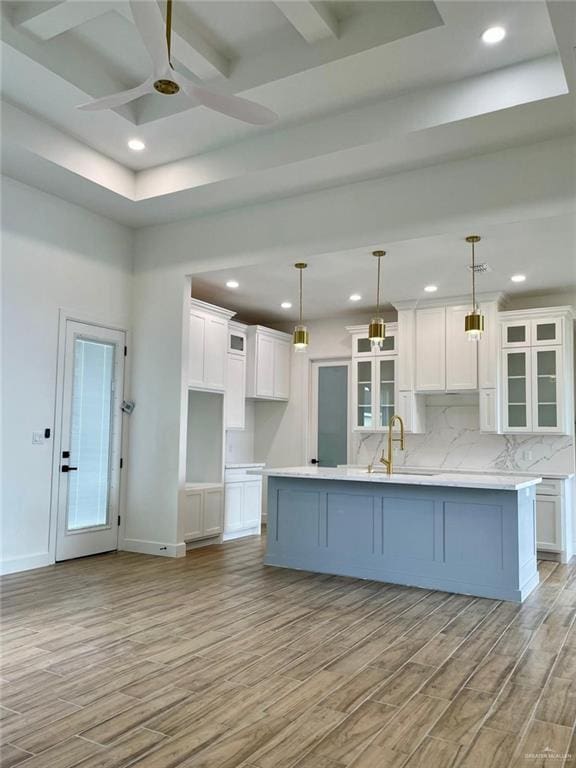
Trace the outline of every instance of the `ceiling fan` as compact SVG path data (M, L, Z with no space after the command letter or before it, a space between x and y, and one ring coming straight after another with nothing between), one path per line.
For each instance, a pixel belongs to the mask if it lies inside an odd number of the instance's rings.
M173 95L182 90L196 102L208 108L251 124L264 125L275 122L279 117L271 110L250 100L232 95L222 95L197 85L174 69L171 62L171 40L172 0L167 0L167 8L165 32L162 14L155 0L129 0L135 24L151 59L154 73L140 85L113 95L98 99L77 107L82 110L93 111L114 108L128 103L146 94L157 93L164 95Z

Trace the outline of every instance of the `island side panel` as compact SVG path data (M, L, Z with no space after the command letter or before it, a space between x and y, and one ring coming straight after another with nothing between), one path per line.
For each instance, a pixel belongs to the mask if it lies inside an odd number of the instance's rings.
M522 601L538 583L534 531L534 490L504 491L292 478L270 477L268 488L268 541L265 564L369 579L515 601Z

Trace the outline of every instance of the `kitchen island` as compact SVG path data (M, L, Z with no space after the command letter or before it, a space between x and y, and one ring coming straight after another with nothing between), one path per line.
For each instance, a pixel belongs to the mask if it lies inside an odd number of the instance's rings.
M354 577L512 601L522 602L538 583L535 538L535 488L542 478L491 475L380 473L357 468L323 468L305 467L257 470L268 477L268 539L265 563L269 565Z

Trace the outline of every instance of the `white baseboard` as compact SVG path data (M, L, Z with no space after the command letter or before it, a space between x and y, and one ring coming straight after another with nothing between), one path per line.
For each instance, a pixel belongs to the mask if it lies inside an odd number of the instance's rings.
M12 558L0 561L0 574L4 575L45 567L54 564L54 559L48 552L14 558Z
M118 548L121 550L159 556L170 557L183 557L186 553L186 546L184 542L176 544L171 544L159 542L135 539L123 539L119 544Z

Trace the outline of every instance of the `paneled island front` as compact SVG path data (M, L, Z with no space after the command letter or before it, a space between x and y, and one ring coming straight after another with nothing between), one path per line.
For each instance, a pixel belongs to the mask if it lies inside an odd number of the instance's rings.
M268 537L265 563L269 565L394 583L518 602L522 602L538 584L535 529L535 488L542 478L489 475L378 473L356 468L291 467L261 470L268 478Z

